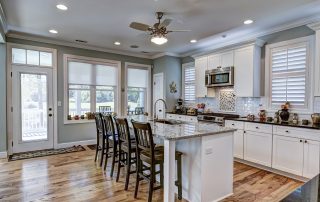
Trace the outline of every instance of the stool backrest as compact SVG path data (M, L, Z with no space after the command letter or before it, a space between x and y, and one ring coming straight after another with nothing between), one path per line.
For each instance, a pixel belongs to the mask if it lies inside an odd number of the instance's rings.
M132 120L132 124L134 129L135 137L137 145L137 149L140 150L149 150L153 157L154 151L154 144L152 130L150 124L148 123L137 122Z
M104 128L106 136L108 137L112 136L115 141L116 136L115 132L113 119L111 115L109 114L106 115L103 115L102 117L104 124Z
M104 127L102 118L102 114L100 113L95 113L95 121L96 125L97 137L99 137L99 135L103 135L104 133Z
M130 136L130 132L127 119L125 118L116 118L115 120L118 133L119 143L124 142L129 146L131 145L130 142L131 144Z

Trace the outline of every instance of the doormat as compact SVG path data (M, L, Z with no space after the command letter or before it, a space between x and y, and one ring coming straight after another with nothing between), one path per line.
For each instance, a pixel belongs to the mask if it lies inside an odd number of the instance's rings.
M96 150L96 144L92 144L94 145L87 145L88 148L92 150Z
M14 154L9 157L9 161L13 161L27 159L41 157L54 155L61 154L70 153L74 152L85 151L86 149L80 145L76 146L70 147L58 149L50 149L42 150L27 152L20 153Z

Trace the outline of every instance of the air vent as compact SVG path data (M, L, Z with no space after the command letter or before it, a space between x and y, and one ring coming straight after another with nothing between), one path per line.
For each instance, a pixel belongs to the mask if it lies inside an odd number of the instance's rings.
M79 39L75 40L76 42L81 43L88 43L88 42L84 40L80 40Z
M145 51L141 51L141 53L146 53L144 54L151 53L146 51Z
M132 45L129 47L134 48L135 48L135 49L140 47L137 45Z

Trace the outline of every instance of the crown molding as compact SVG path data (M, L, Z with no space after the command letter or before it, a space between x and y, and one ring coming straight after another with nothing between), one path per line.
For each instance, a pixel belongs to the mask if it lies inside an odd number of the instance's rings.
M155 59L165 56L180 57L182 56L179 54L174 53L170 52L162 52L164 53L159 53L152 56L151 55L151 59Z
M309 28L315 31L316 31L320 30L320 21L316 21L318 22L311 23L307 25Z
M109 53L112 53L122 55L135 57L147 59L152 59L152 56L143 55L134 53L127 51L121 51L104 48L95 46L78 44L74 42L71 42L62 40L54 39L38 36L21 33L9 32L8 31L7 36L8 37L32 41L46 43L55 45L66 46L71 47L84 49L98 51Z
M289 29L301 26L310 24L311 23L320 22L320 15L316 15L305 18L289 23L278 26L273 27L263 31L259 31L248 34L242 37L238 37L234 39L229 40L228 42L216 43L206 47L198 49L182 54L181 53L181 57L192 56L198 57L199 56L208 54L216 51L225 47L227 47L236 46L237 44L246 43L256 40L260 37L279 32ZM202 39L205 40L207 39Z

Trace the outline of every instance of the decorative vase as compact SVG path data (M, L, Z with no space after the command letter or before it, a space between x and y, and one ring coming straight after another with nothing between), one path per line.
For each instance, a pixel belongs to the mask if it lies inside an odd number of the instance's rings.
M290 114L288 111L288 109L282 109L280 113L281 122L288 122Z

